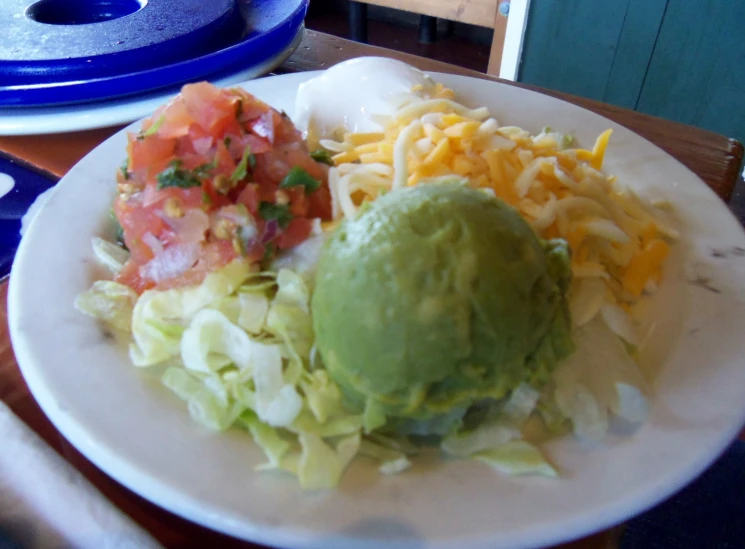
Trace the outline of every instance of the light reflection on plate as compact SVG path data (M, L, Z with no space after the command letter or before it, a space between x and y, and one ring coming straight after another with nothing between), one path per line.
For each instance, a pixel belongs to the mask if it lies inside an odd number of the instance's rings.
M356 549L377 547L412 548L490 548L540 546L571 539L614 524L653 505L690 481L717 457L742 426L745 415L745 346L740 327L745 325L745 236L740 225L711 190L677 161L620 125L560 100L511 86L450 75L434 75L471 106L488 105L501 123L519 125L535 133L546 125L577 136L581 144L588 144L607 127L615 129L606 158L606 170L647 196L669 200L677 211L682 235L660 291L648 305L647 322L655 322L655 338L642 359L656 373L651 419L633 434L616 429L603 444L591 449L567 438L546 444L547 453L562 472L562 479L504 477L478 462L440 461L433 455L417 461L413 469L395 477L380 477L372 464L360 459L353 464L337 492L304 495L291 477L251 471L264 458L245 432L209 433L192 422L182 403L158 385L155 375L129 366L124 348L112 344L95 321L74 311L73 298L90 284L93 270L90 237L103 232L113 189L113 175L124 155L125 135L119 132L85 158L62 181L24 237L10 281L9 314L12 339L23 374L44 411L70 441L103 470L139 494L184 517L235 536L276 546ZM292 112L297 85L316 73L303 73L247 82L246 89L279 109Z

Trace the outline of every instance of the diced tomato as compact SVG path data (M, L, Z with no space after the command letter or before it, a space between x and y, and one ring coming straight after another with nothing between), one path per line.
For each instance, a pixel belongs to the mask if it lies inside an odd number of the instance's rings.
M249 183L240 193L237 198L237 202L244 205L253 216L258 212L259 196L258 185L254 183Z
M177 199L180 207L185 208L197 208L202 206L203 202L203 195L201 187L193 187L184 189L175 187L170 187L162 189L157 189L157 186L152 184L147 186L143 193L142 200L143 206L148 207L156 205L162 206L162 202L170 198Z
M259 187L259 198L260 202L275 202L276 198L276 192L278 188L278 185L262 181Z
M196 123L209 132L216 136L223 135L231 124L237 127L236 116L236 106L237 100L226 91L216 87L206 82L200 82L193 84L188 84L183 87L180 96L187 110Z
M307 216L310 218L319 218L323 220L331 220L333 216L332 211L331 196L330 191L327 185L322 185L308 197L308 209Z
M310 234L312 227L312 221L306 218L294 218L275 241L278 248L281 249L287 249L295 246L306 240Z
M128 147L129 168L132 172L144 174L144 178L147 179L162 171L172 159L176 146L176 139L163 139L154 135L139 139L131 135Z
M275 111L272 113L275 126L275 144L282 144L292 142L298 142L302 140L301 132L299 132L288 118Z
M306 217L308 210L308 200L304 188L299 187L291 188L286 190L290 196L290 211L294 217Z
M147 290L155 287L154 281L143 279L140 275L139 271L141 264L136 262L133 258L127 261L121 270L116 276L115 281L130 287L139 294L140 294Z
M129 135L128 154L128 180L118 173L117 181L143 191L115 200L114 211L123 229L125 242L132 256L116 279L140 292L153 287L164 289L201 283L206 275L219 269L239 256L250 262L260 261L265 255L265 245L258 239L237 248L226 228L216 217L216 211L240 203L254 216L258 233L281 249L292 248L309 237L313 218L331 219L331 201L327 181L327 167L319 164L310 157L306 144L290 120L243 90L223 90L204 82L183 87L182 93L143 124L143 132ZM187 242L200 245L199 258L194 266L182 274L154 285L140 276L141 267L153 258L161 246L166 249ZM280 182L294 166L301 167L323 184L310 195L301 187L286 189L292 221L277 234L277 221L268 226L258 213L261 201L276 203ZM171 181L174 186L158 190L157 176L174 160L180 161L178 168L192 174ZM253 156L245 178L225 184L214 185L217 177L232 177L248 146ZM191 187L197 177L201 185ZM148 127L152 133L144 137Z
M215 136L197 124L193 123L189 128L186 135L179 139L175 154L180 158L189 155L197 155L203 164L211 158L211 151L215 141Z
M214 136L206 136L194 138L191 143L195 153L199 154L204 155L210 150L214 143Z
M237 163L233 156L225 145L224 141L219 141L216 146L215 155L214 159L217 165L216 173L223 173L227 175L231 175L235 168Z
M130 252L132 259L139 264L143 264L154 257L154 252L143 240L143 236L150 231L156 237L168 227L156 213L156 209L143 207L141 196L137 195L127 200L119 198L115 201L114 212L123 230L125 243Z
M252 154L256 155L265 153L271 150L271 145L267 139L250 134L246 134L240 138L240 148L239 155L242 155L246 146L250 146Z
M162 116L163 120L158 129L157 134L161 139L179 138L188 134L190 127L195 121L188 111L183 101L177 98L172 101L159 113L154 114L151 120L156 121Z
M241 88L236 88L230 91L239 97L241 102L240 113L238 117L239 121L250 121L260 116L263 112L267 111L270 107Z

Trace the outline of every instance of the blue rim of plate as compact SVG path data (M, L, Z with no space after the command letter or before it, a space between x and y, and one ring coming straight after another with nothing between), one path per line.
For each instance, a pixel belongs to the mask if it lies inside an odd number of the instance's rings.
M20 86L0 86L0 108L10 108L56 106L101 101L135 95L171 87L179 87L188 82L206 78L217 73L234 72L278 54L292 42L303 23L310 0L263 0L258 2L250 2L245 24L252 30L245 39L230 47L187 61L180 62L153 69L105 78Z
M22 219L36 199L55 185L57 179L48 174L0 154L0 176L10 179L10 186L7 188L7 181L3 181L4 185L0 185L0 281L9 274L14 256L21 239L20 229L22 225Z
M141 94L84 104L0 109L0 136L52 134L66 133L128 124L149 115L181 91L181 87L175 86ZM304 35L304 25L301 25L296 35L288 45L273 56L249 66L242 66L239 70L212 74L202 79L221 87L235 86L269 73L286 61L299 46Z

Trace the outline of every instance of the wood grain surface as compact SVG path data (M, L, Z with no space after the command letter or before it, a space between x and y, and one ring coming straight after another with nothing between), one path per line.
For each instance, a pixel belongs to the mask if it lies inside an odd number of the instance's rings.
M357 0L361 2L435 17L483 27L491 27L497 11L498 0Z
M7 324L7 281L0 283L0 398L58 452L81 471L107 497L146 529L166 547L181 549L200 549L210 547L251 549L259 546L225 536L184 520L146 501L122 486L95 467L69 444L55 429L35 402L22 377L11 348ZM730 197L743 153L742 145L719 135L599 103L544 90L539 90L592 110L624 125L655 143L688 166L725 200ZM0 154L6 154L59 177L95 146L120 128L116 127L54 136L0 137ZM278 72L292 72L323 69L343 60L363 55L379 55L397 58L429 71L447 72L501 81L493 77L430 60L371 46L359 44L308 30L301 46ZM616 547L622 530L620 526L561 546L562 549L609 549Z

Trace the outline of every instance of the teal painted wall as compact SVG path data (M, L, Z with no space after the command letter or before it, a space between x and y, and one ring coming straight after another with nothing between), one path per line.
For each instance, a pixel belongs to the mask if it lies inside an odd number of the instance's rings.
M745 0L532 0L530 9L519 76L519 81L595 99L712 130L745 142Z

